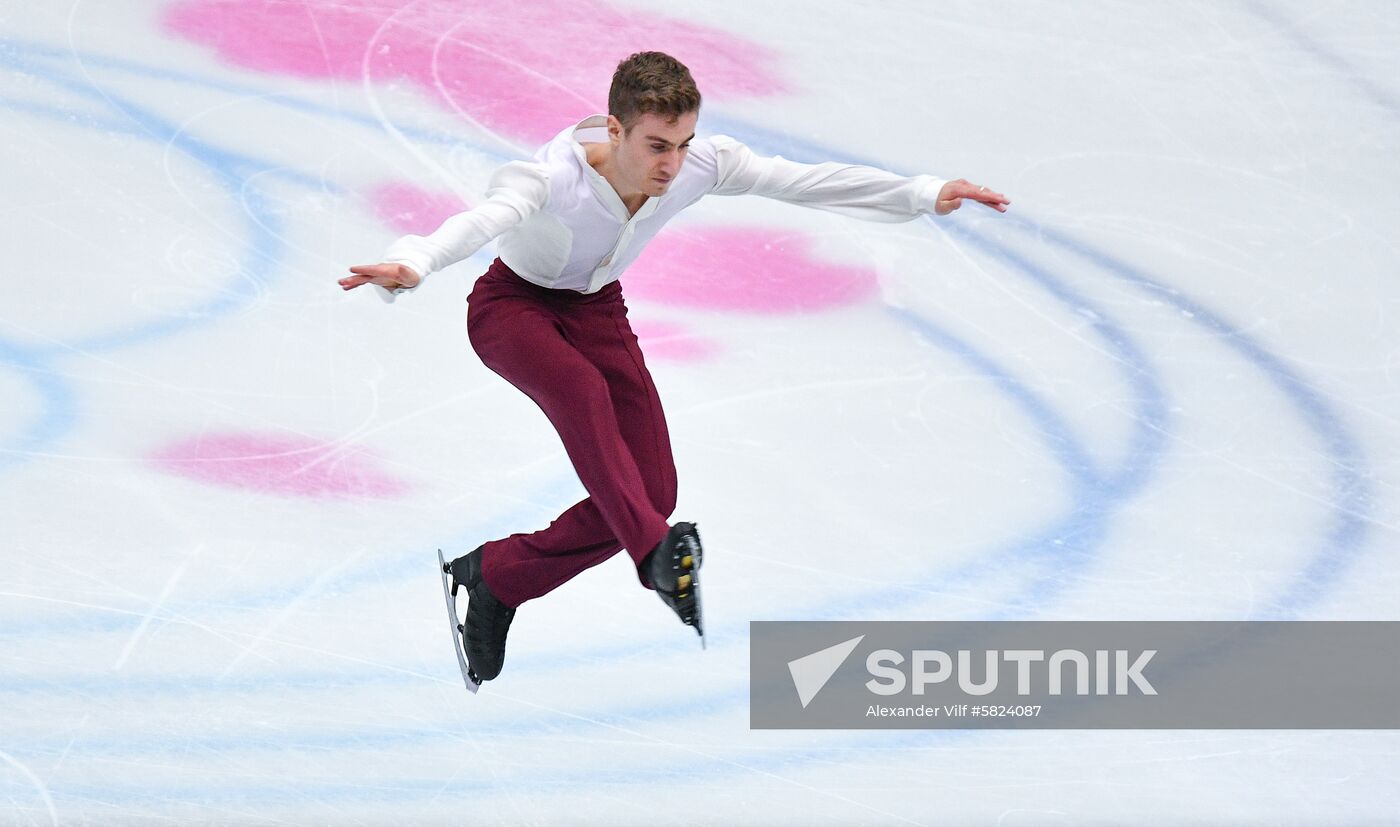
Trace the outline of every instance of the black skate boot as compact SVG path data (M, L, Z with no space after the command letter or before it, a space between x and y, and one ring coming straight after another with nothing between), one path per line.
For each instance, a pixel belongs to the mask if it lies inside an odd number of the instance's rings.
M451 577L449 603L455 607L455 598L458 587L465 587L468 597L468 606L464 622L457 625L468 664L466 671L473 690L484 681L491 680L498 676L503 666L505 643L509 627L516 610L501 603L489 590L481 573L482 547L443 565L443 572Z
M695 524L679 522L671 527L667 535L645 558L638 568L664 601L685 624L694 627L701 639L703 648L705 644L699 591L698 572L702 559L702 550L699 536Z

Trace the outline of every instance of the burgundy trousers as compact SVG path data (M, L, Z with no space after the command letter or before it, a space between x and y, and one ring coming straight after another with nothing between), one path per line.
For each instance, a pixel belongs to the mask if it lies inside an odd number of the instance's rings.
M588 495L543 529L488 542L483 550L482 575L491 591L509 607L540 596L625 548L636 565L665 537L677 497L676 471L660 399L628 321L620 283L615 281L593 294L541 287L525 281L497 259L476 282L469 298L468 333L473 349L488 367L530 397L552 423Z

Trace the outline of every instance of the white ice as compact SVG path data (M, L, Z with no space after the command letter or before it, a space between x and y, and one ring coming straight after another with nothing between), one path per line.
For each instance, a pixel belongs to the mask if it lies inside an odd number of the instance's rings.
M584 493L539 409L482 365L466 342L464 297L490 250L452 267L392 307L334 282L400 234L370 210L364 193L384 180L476 195L510 142L404 84L381 78L316 79L242 66L160 29L154 3L0 3L0 823L783 823L788 824L1385 823L1400 813L1400 737L1393 731L768 732L748 727L748 621L768 619L1400 619L1400 285L1400 13L1392 2L978 3L626 2L625 13L690 20L766 44L792 82L783 95L707 100L700 126L800 160L853 160L990 184L1013 198L1008 215L970 205L946 218L885 226L753 199L700 204L689 221L785 228L814 239L819 260L873 270L879 288L850 306L781 314L630 300L632 320L667 324L709 344L708 359L651 359L666 406L680 475L678 518L697 521L705 542L709 651L640 587L620 555L518 612L503 676L468 696L448 647L434 554L541 527ZM308 466L200 476L152 460L164 449L232 435L277 436ZM337 489L357 476L398 481L399 490ZM618 39L618 57L650 45Z

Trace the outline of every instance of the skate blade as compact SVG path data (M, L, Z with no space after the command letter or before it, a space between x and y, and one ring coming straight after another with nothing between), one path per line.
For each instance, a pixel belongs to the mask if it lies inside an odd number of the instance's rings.
M466 689L473 694L477 694L480 683L474 680L464 654L464 645L457 616L456 599L449 582L449 575L447 569L447 564L440 549L438 550L439 568L449 621L449 629L460 670Z
M684 621L696 630L700 640L702 651L707 649L706 638L703 629L703 609L701 601L701 589L699 581L699 570L702 558L697 545L689 553L693 564L686 570L690 578L688 588L693 592L694 610L693 621Z
M696 572L697 580L693 583L695 604L695 628L700 638L701 645L704 652L707 648L705 634L703 630L703 608L701 602L701 590L698 581L698 571Z

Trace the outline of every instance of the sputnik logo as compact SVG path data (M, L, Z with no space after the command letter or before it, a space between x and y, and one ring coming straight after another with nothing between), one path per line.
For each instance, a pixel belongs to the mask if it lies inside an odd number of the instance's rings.
M789 662L788 667L803 708L805 709L813 698L818 694L865 636L865 634Z

